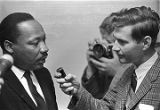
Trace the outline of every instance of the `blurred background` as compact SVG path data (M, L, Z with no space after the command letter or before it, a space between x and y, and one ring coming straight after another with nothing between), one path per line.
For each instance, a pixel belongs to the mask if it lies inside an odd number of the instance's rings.
M28 12L32 14L43 26L46 33L47 39L46 41L50 50L49 55L45 64L45 65L50 71L52 75L54 75L58 67L63 67L67 73L71 73L76 75L79 81L87 63L86 60L86 52L88 45L88 41L89 41L95 38L99 38L100 36L99 30L99 26L105 17L114 11L117 11L123 8L127 8L144 5L150 7L158 12L159 11L160 1L158 0L100 0L95 1L93 0L74 0L70 1L66 0L61 1L55 0L0 0L0 21L6 16L11 13L19 11L22 12ZM58 107L59 105L59 110L67 110L67 106L71 97L66 95L59 89L59 85L55 82L57 81L53 78L56 92ZM2 54L1 50L0 54Z

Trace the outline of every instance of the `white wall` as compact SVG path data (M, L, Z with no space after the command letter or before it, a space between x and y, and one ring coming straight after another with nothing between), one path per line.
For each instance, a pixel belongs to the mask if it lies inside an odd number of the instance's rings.
M47 60L46 65L52 74L53 75L56 69L60 66L64 67L67 73L71 73L75 74L78 78L80 80L83 70L86 64L86 55L85 57L87 46L87 42L92 39L100 36L99 32L98 27L104 18L113 11L121 10L122 8L138 6L144 5L152 7L154 10L158 10L158 0L121 0L115 1L117 0L89 1L62 1L39 1L35 0L31 1L13 1L6 0L0 2L0 21L7 15L12 12L19 11L23 11L31 13L34 17L38 19L43 26L46 32L47 36L47 43L50 50L49 52L49 56ZM60 110L66 110L67 105L70 99L71 98L60 91L59 86L56 82L54 78L57 100Z

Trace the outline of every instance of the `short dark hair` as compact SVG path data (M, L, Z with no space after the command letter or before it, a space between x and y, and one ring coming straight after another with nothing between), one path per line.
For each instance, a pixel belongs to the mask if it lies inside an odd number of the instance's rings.
M34 20L34 18L31 14L22 12L16 12L11 14L10 14L4 18L0 24L0 44L2 49L5 50L4 47L4 41L7 40L11 41L12 42L16 42L17 39L19 35L19 32L17 28L17 24L22 22L25 21L30 20Z
M117 13L115 18L113 20L115 24L114 24L116 28L120 28L125 26L134 25L134 28L132 30L132 38L136 40L138 42L142 40L145 36L149 36L153 39L152 40L151 46L154 46L156 42L157 37L159 30L159 25L160 19L158 14L153 10L149 7L141 6L142 7L138 7L127 9L123 9L118 13Z

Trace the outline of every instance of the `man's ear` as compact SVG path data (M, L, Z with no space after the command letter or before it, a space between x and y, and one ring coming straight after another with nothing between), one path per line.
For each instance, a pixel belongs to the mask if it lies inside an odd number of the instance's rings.
M144 50L148 49L151 45L152 39L150 36L145 36L143 40L143 50Z
M13 43L11 41L7 40L4 41L4 46L5 50L11 54L14 52L13 49Z

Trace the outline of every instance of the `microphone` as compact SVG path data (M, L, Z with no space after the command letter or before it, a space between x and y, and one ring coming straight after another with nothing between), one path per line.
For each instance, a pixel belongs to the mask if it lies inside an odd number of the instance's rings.
M14 61L12 56L8 54L5 54L1 56L0 59L0 76L4 76L3 75L9 68L11 68L12 64L13 66Z

